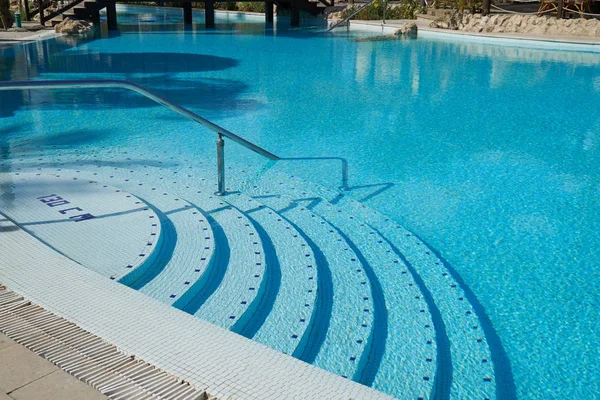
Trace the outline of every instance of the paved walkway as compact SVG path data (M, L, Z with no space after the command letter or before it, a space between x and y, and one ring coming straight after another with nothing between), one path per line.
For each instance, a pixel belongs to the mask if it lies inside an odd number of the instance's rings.
M15 342L3 334L0 334L0 400L99 400L108 399L104 395L42 358L38 356L23 346Z
M46 27L42 29L38 29L40 26L38 22L23 22L22 27L27 31L18 31L13 29L6 31L0 29L0 48L6 47L25 42L46 38L54 35L54 30L50 27Z

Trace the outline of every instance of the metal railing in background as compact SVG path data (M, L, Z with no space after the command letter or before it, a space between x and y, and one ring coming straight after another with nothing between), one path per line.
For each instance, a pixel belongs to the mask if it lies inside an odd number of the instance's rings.
M330 27L329 27L327 31L331 31L337 27L342 25L346 23L357 14L365 8L375 1L376 0L370 0L370 1L362 5L351 13L350 15L343 19L337 22Z
M216 143L217 147L217 175L218 186L217 195L221 195L225 194L225 176L224 145L223 136L242 146L270 160L276 161L281 158L266 150L196 114L189 110L164 98L157 94L141 86L131 82L120 80L40 80L38 81L18 81L0 82L0 90L64 89L107 88L120 88L134 91L175 112L207 128L217 134L218 138Z

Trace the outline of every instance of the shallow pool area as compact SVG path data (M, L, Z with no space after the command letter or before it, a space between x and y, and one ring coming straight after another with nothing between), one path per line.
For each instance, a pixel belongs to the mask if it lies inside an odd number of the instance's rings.
M94 270L174 307L313 364L399 398L595 398L600 392L597 363L600 358L600 333L597 327L600 275L597 262L600 184L599 54L573 49L556 50L423 36L416 40L372 40L376 31L324 32L322 27L291 29L287 20L266 27L262 17L232 13L218 13L216 30L204 30L202 13L194 12L195 25L183 27L179 9L120 7L118 32L99 31L91 39L58 38L0 50L0 79L121 79L141 84L283 158L274 164L231 142L225 142L228 196L215 197L215 134L134 93L116 89L0 92L0 213L24 193L14 188L20 174L34 182L36 174L98 182L129 192L145 204L160 223L157 258L137 260L141 273L128 275L127 261L120 272L99 264ZM78 255L50 235L44 239L61 252L86 264L91 253ZM342 162L347 162L347 181L343 177ZM227 263L240 269L215 267Z

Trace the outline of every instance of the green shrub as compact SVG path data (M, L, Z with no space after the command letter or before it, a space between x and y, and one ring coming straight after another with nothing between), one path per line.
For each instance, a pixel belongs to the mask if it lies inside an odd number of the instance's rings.
M386 19L415 19L417 13L420 13L424 11L418 0L402 0L400 4L388 5L386 12ZM353 17L354 19L363 20L379 20L383 18L383 14L385 3L383 0L376 0L366 7ZM359 7L354 7L352 8L348 8L343 12L341 17L346 18Z
M455 9L461 11L469 11L473 12L480 11L483 5L482 0L434 0L433 7L438 8Z
M238 2L237 5L239 11L265 13L265 3L263 2Z

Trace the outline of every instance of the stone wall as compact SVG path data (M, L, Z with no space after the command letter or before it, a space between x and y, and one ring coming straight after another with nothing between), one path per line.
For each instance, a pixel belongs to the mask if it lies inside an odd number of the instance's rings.
M559 19L555 17L531 15L497 14L485 16L478 14L462 13L455 11L442 17L431 23L430 27L463 31L470 32L501 33L509 32L514 33L523 33L557 35L574 36L585 36L600 37L600 21L595 19Z

